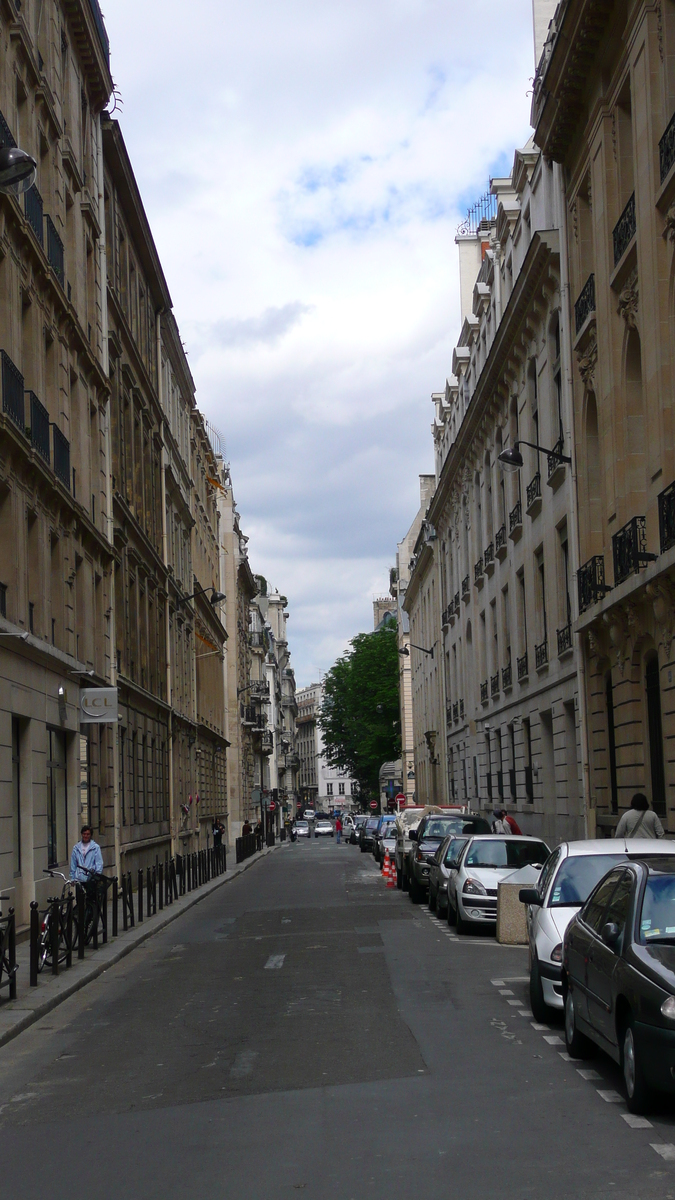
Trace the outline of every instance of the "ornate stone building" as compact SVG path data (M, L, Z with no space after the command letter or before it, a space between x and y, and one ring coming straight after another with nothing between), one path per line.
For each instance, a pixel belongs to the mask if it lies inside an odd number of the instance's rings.
M675 7L668 1L610 4L603 0L564 0L557 6L535 80L533 102L534 137L547 158L561 164L566 182L566 218L574 356L572 366L579 511L580 566L578 573L579 619L588 716L589 830L609 833L636 790L644 791L671 832L675 831L673 690L675 615L675 451L672 430L675 261Z

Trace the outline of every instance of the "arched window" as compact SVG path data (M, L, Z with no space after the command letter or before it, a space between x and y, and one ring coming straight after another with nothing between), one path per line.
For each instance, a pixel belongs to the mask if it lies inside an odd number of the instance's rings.
M660 685L660 675L657 655L654 651L645 661L645 682L650 766L653 810L660 816L666 816L665 772L664 763Z

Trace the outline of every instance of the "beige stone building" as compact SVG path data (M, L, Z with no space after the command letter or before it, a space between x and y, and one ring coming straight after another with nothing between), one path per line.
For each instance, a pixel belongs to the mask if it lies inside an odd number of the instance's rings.
M532 112L536 141L548 159L560 164L566 181L565 212L569 261L576 461L578 465L580 564L578 574L579 620L588 717L589 831L611 831L635 790L645 791L670 832L675 831L673 691L675 608L675 452L672 433L675 249L675 11L672 4L635 2L613 6L593 0L565 0L557 6L535 80Z

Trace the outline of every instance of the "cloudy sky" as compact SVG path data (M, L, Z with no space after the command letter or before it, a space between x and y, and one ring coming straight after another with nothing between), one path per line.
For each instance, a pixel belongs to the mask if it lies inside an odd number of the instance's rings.
M122 101L121 123L160 253L203 410L223 434L253 567L290 598L289 639L299 686L327 670L354 634L372 627L372 597L388 588L388 568L418 506L418 473L433 470L430 394L443 388L459 329L456 228L468 205L486 190L489 176L509 171L514 149L529 137L529 90L533 73L532 0L237 0L104 0L114 76Z

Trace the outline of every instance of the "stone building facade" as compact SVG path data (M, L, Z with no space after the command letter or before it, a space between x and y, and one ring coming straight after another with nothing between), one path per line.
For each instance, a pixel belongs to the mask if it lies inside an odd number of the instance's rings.
M537 146L564 171L573 350L572 367L579 510L578 628L583 654L585 703L588 713L589 831L610 833L636 790L644 791L669 831L675 831L674 697L675 563L675 452L672 434L675 259L675 12L670 2L611 5L595 0L564 0L557 6L535 79L532 116Z

